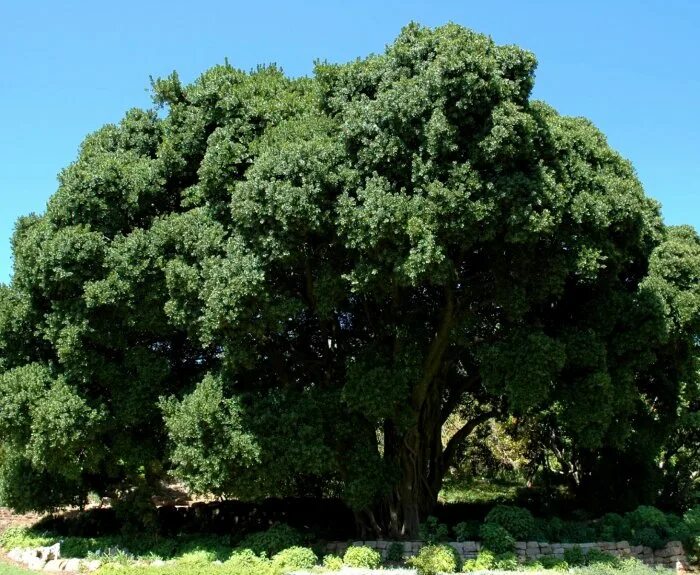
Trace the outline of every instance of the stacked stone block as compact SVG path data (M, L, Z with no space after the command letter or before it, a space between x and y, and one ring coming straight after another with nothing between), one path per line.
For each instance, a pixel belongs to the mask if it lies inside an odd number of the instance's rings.
M520 562L534 561L546 556L553 556L562 559L567 549L578 548L585 554L594 549L622 558L635 558L650 566L660 566L682 572L689 570L689 564L681 543L676 541L670 542L663 548L658 550L642 546L632 546L628 541L612 542L594 542L577 544L567 543L553 543L530 541L522 542L516 542L516 553ZM366 546L379 551L385 559L388 549L391 545L391 541L355 541L350 543L346 542L332 542L327 544L326 552L341 556L349 546ZM481 548L481 543L474 541L452 542L446 543L454 548L463 560L476 558ZM420 541L402 541L404 558L416 555L424 544Z

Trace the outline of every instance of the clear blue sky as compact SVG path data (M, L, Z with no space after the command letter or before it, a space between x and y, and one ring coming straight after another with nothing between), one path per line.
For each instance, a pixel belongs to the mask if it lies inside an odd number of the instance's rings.
M10 235L18 215L43 211L48 198L56 189L56 173L74 159L83 136L105 123L117 121L129 107L149 107L148 78L177 70L186 82L227 57L232 65L249 70L259 63L277 62L291 76L310 74L314 59L344 61L382 50L410 20L432 26L452 21L492 36L499 43L516 43L536 53L539 63L534 94L566 114L587 116L606 133L611 144L634 163L648 194L662 202L665 219L670 224L690 223L700 230L700 2L692 0L618 1L413 1L407 0L241 1L121 0L116 2L0 0L0 281L8 281L11 273Z

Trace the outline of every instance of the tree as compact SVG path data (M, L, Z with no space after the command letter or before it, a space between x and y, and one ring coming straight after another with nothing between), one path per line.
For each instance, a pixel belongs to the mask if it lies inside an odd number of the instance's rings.
M530 100L536 62L533 54L450 24L433 30L410 24L384 53L343 65L317 64L313 78L289 79L272 66L246 74L227 65L213 67L191 85L182 85L176 74L153 82L154 101L167 112L131 110L119 125L107 125L84 141L77 161L66 169L44 215L20 219L14 239L15 272L0 301L0 422L2 454L0 494L17 508L34 508L84 497L85 493L154 482L171 469L196 490L251 498L313 490L344 496L364 524L390 536L412 535L434 505L442 480L462 442L483 421L512 414L528 419L552 409L571 438L590 450L623 443L653 381L643 374L665 370L664 298L647 286L652 255L668 235L656 203L645 196L630 164L609 148L603 136L587 119L562 117L544 103ZM442 425L455 412L465 424L443 443ZM49 502L28 486L57 485ZM671 399L683 383L670 376L663 383ZM692 349L697 330L678 338Z

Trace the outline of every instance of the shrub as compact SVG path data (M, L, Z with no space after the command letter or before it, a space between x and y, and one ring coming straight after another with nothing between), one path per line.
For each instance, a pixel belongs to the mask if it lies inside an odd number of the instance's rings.
M700 505L697 505L685 513L683 517L683 521L688 528L691 536L696 536L700 535Z
M585 555L580 547L576 546L565 550L563 556L564 561L570 566L580 566L585 565L586 561Z
M641 506L625 515L634 530L646 528L651 528L661 535L668 530L668 521L666 516L663 512L656 508L651 506Z
M584 543L596 540L596 533L594 528L582 521L568 521L563 523L563 525L560 536L561 542L574 543Z
M598 565L603 564L608 565L615 566L619 565L620 560L616 557L612 555L595 548L591 548L585 556L585 561L587 565Z
M667 514L666 516L668 524L668 528L667 539L670 540L685 542L689 540L691 536L691 530L684 520L676 515L672 514Z
M273 556L272 561L273 567L283 572L293 571L313 568L319 560L316 555L311 549L303 547L295 546L281 551Z
M597 524L598 530L598 539L605 541L616 541L631 539L631 534L629 521L616 513L606 513Z
M483 547L497 555L514 551L515 547L515 540L511 534L503 527L494 523L485 523L481 526L480 533Z
M457 541L461 542L474 540L478 538L480 526L479 522L471 519L470 521L460 522L453 527L453 532Z
M535 530L535 520L531 513L526 509L513 506L499 505L493 508L487 515L485 519L485 524L496 524L503 528L517 540L526 540L530 538Z
M663 548L666 542L665 538L660 535L654 527L644 527L635 531L631 539L631 543L634 545L641 545L655 549L659 549Z
M494 568L496 557L493 552L486 550L480 551L475 559L470 559L464 562L462 569L464 572L481 571L489 570Z
M448 545L428 545L421 548L417 555L408 559L407 563L417 569L419 575L435 575L439 573L455 573L459 568L459 557L455 549Z
M493 568L500 570L510 571L518 569L518 559L516 554L512 552L508 552L503 554L497 555L494 560L494 564Z
M250 549L236 550L224 564L226 575L250 575L254 574L267 575L272 575L274 571L270 560L257 555ZM183 568L182 573L187 572Z
M342 569L343 565L343 560L341 557L334 555L326 555L323 559L323 567L328 570L333 571L338 571Z
M402 543L398 542L392 542L387 549L386 557L386 561L392 563L399 563L403 561L404 557L404 547Z
M346 566L359 568L376 569L380 567L381 563L381 555L375 550L371 548L363 546L351 546L346 551L343 558L343 561Z
M553 555L548 556L543 556L538 560L542 567L546 569L550 569L566 571L569 569L569 564L562 558L557 557Z
M303 542L301 534L291 527L285 524L275 524L266 531L258 532L247 535L240 543L239 547L243 549L250 549L256 554L264 554L269 557L274 555L285 549L292 547L300 546Z
M447 540L448 536L448 528L446 524L440 523L436 517L429 516L426 521L419 526L419 538L427 544L430 545Z

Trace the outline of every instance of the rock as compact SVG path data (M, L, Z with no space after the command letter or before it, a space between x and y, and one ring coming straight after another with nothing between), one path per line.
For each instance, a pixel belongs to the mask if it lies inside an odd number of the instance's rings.
M61 567L62 561L59 559L52 559L47 562L43 568L44 571L55 572L61 571Z
M22 561L23 551L21 548L15 548L11 550L10 550L7 555L9 559L16 562L20 562Z
M516 550L520 549L523 550L527 548L527 544L528 543L519 541L515 543L515 548Z
M156 559L150 563L151 566L156 567L164 566L166 562L161 559Z
M101 561L97 560L93 560L83 564L89 572L95 571L100 568L102 564Z
M43 559L35 555L32 557L30 557L29 561L26 562L27 567L32 570L42 570L47 562Z
M61 558L61 550L60 541L52 546L40 548L39 552L37 555L48 561Z
M465 551L465 552L472 551L476 551L477 547L476 542L472 541L467 541L463 543L463 547ZM517 547L517 542L516 544L516 549Z
M63 567L63 570L72 573L76 573L80 571L81 563L80 559L74 558L70 558L72 559L68 559Z
M539 543L535 541L528 541L526 544L526 548L529 549L539 549Z

